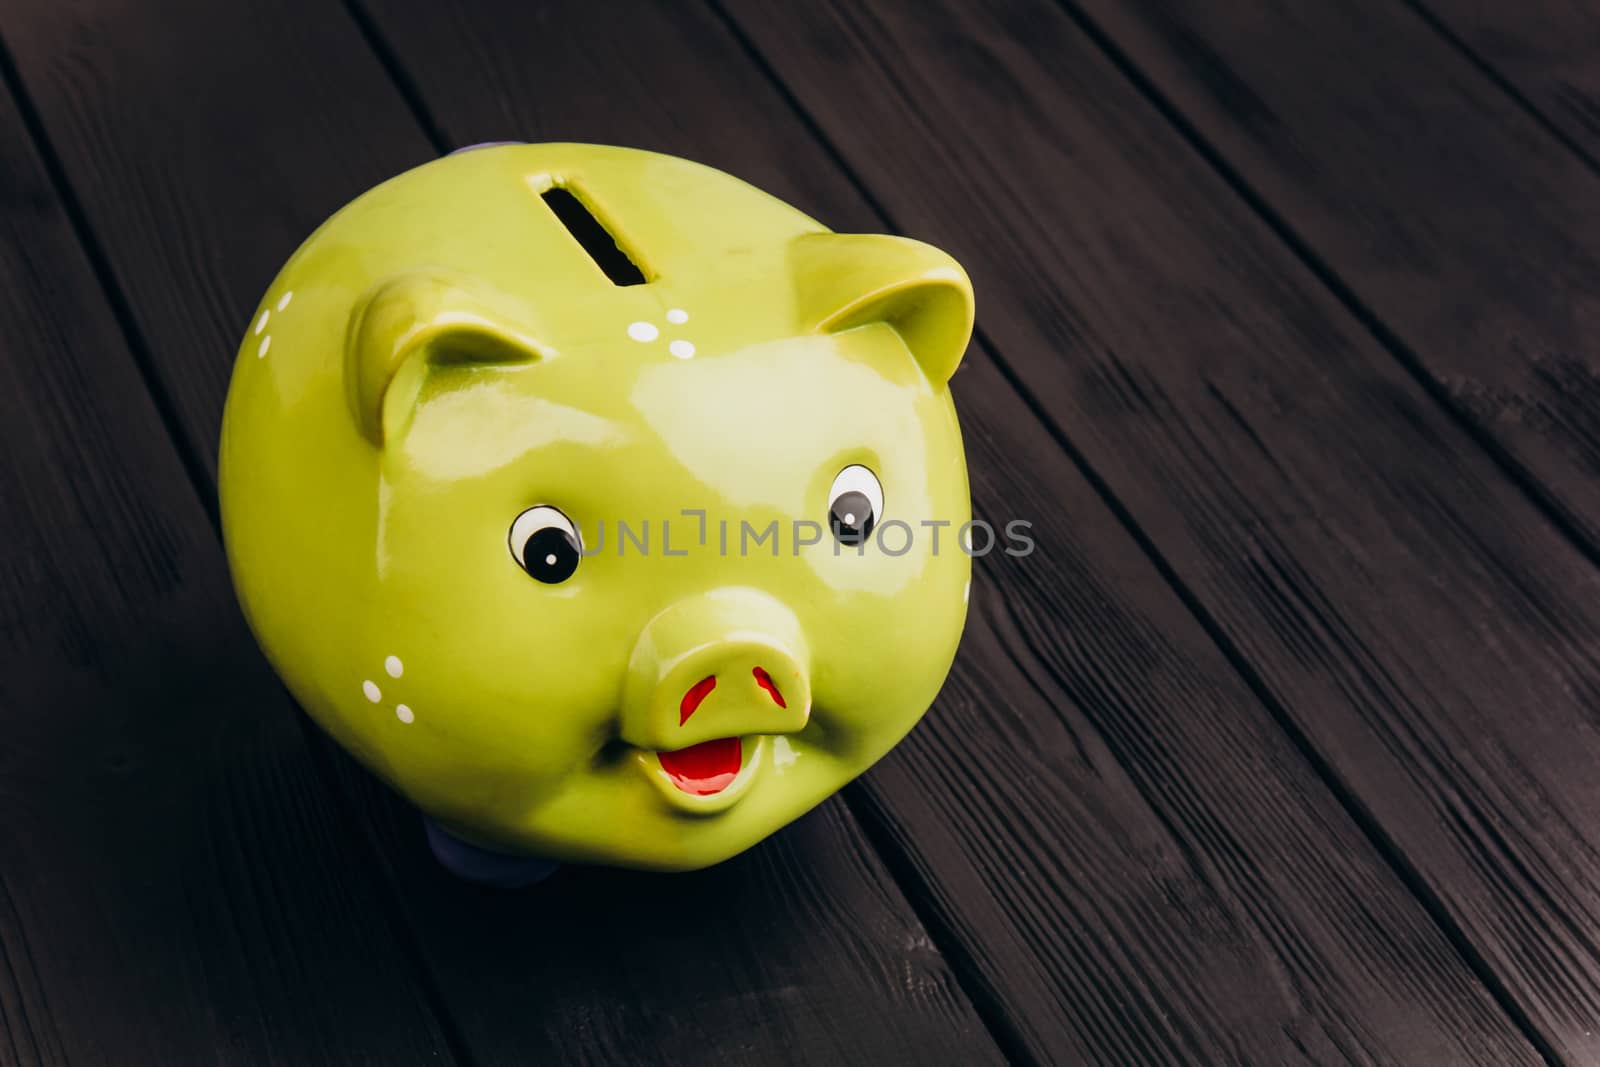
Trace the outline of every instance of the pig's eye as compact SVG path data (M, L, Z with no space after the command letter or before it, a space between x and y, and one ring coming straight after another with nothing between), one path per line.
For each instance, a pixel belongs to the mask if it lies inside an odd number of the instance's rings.
M883 496L881 485L871 470L861 465L852 465L841 470L835 478L830 491L829 524L836 539L842 544L854 546L863 543L869 536L882 512Z
M556 584L567 580L577 568L582 552L580 537L572 522L557 508L543 505L527 509L517 516L510 529L508 541L512 555L528 574L542 583Z

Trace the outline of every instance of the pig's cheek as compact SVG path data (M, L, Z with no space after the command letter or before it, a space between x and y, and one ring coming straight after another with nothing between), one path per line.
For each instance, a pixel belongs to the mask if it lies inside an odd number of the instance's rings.
M402 747L395 755L421 776L437 766L473 764L498 774L545 777L579 770L615 732L617 685L630 647L625 640L602 641L590 624L596 599L574 583L542 586L520 568L493 525L499 513L485 519L469 487L431 486L412 480L389 513L389 540L398 561L375 593L370 618L372 644L361 655L357 686L370 679L382 692L364 716L373 728ZM480 552L459 552L450 546L484 541ZM402 673L389 675L391 658ZM516 510L507 508L504 522L510 523Z
M806 740L851 764L876 760L915 726L934 700L951 666L965 620L967 591L971 572L970 560L962 553L949 553L927 560L916 581L893 597L862 597L841 600L807 629L814 657L813 688L815 729L807 731Z
M585 770L615 729L610 686L574 681L573 671L533 661L505 662L500 656L474 660L470 641L457 648L427 647L413 654L399 641L391 641L382 660L362 673L358 700L367 706L362 715L368 733L381 736L398 772L421 778L469 773L519 784L564 777Z
M389 733L386 743L388 771L404 792L425 811L468 821L518 821L592 773L600 748L592 719L568 709L520 707L508 713L499 702L483 702L431 693L420 687L416 695L402 694L416 703L414 724Z
M466 684L453 686L454 696L441 696L441 703L455 711L440 723L444 742L474 766L504 768L509 775L562 776L586 769L616 732L614 701L562 688L558 679L545 680L534 678L512 691L483 692Z

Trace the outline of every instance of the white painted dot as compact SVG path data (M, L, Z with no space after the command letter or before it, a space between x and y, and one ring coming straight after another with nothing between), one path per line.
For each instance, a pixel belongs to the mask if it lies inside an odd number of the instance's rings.
M654 324L642 321L637 321L630 324L627 330L628 335L633 339L640 342L647 342L654 341L659 335L659 330Z
M370 680L365 680L362 685L363 692L368 700L373 703L378 703L381 699L382 695L380 690L376 683Z
M402 723L411 724L414 720L414 714L410 708L404 704L399 704L396 708L396 716Z
M279 311L284 310L289 304L294 294L292 291L286 291L280 299L276 306Z
M674 308L666 311L666 317L668 321L674 324L682 324L688 321L689 315L684 309Z
M546 565L555 565L557 561L557 557L554 553L546 555L545 560Z
M266 326L270 316L270 311L264 309L258 319L254 329L255 335L260 335Z
M391 655L385 659L385 668L390 677L397 678L401 678L403 671L403 663L397 656Z
M854 513L847 513L844 517L845 524L851 526L855 524L856 519Z
M669 350L672 355L680 359L687 359L692 357L695 353L695 346L689 341L680 339L672 341L669 346Z
M264 357L268 352L271 342L271 336L270 334L263 337L258 348L258 358Z

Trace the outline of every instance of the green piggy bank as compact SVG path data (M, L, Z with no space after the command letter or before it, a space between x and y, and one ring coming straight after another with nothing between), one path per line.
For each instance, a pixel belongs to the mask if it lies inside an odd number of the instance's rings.
M423 810L436 854L456 872L486 881L531 881L556 861L674 870L701 868L746 849L827 798L885 754L925 713L948 673L964 623L970 578L968 475L948 384L971 335L974 299L965 272L942 251L898 236L834 234L797 210L722 172L654 152L574 144L506 145L461 151L393 178L340 209L292 255L251 320L233 370L220 443L221 513L233 582L255 638L304 709L339 743Z

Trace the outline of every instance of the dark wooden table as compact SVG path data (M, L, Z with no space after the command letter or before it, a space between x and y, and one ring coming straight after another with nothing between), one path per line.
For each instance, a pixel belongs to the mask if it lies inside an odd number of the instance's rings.
M0 5L0 452L0 1063L461 1063L1600 1063L1600 11L1587 2L1074 0L597 3L470 0L5 0ZM704 160L773 191L838 230L899 231L939 243L968 265L979 295L979 333L955 382L978 512L1031 517L1039 551L979 563L967 633L950 683L914 735L846 793L743 857L692 876L573 869L524 894L474 890L434 867L415 815L308 725L266 668L235 608L217 537L214 445L232 357L253 305L287 254L326 216L370 185L461 144L510 138L631 144Z

